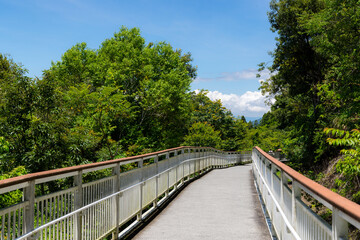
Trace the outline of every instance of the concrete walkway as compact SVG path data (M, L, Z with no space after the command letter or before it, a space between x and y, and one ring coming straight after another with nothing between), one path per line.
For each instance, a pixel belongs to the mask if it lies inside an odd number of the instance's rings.
M197 180L188 185L162 212L141 231L133 239L145 239L149 240L168 239L174 240L199 239L247 239L258 240L271 239L261 208L254 185L250 165L246 165L222 169L214 170Z

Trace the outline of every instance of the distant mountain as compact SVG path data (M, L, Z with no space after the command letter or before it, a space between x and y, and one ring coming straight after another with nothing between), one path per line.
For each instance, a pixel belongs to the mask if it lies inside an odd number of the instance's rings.
M263 117L245 117L247 122L251 122L249 121L254 122L257 120L259 123L260 121L262 118Z

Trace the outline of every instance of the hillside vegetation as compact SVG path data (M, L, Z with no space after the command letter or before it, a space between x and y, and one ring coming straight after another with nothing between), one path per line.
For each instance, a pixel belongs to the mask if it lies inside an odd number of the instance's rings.
M321 169L325 169L334 158L340 157L334 166L335 176L328 178L333 180L333 190L355 201L360 203L360 163L359 159L360 141L359 127L360 91L360 2L352 0L274 0L270 2L271 10L268 14L272 30L277 34L277 45L272 53L273 61L269 67L264 63L260 65L260 70L268 67L273 74L267 81L263 82L261 87L262 91L275 99L268 117L276 127L288 133L288 138L284 140L284 150L287 154L292 166L321 180L326 174L321 173Z
M64 53L60 61L53 62L50 68L43 71L43 76L34 79L26 76L26 69L18 64L7 55L0 54L0 171L2 178L14 177L22 174L112 159L165 149L182 145L209 146L225 150L250 150L254 144L262 145L267 150L280 147L280 140L274 141L272 134L265 134L273 131L262 125L260 132L250 123L246 123L245 118L235 118L230 111L223 107L220 101L211 101L206 95L206 91L202 90L197 93L190 91L190 85L196 76L196 67L192 65L191 55L178 49L173 49L169 43L162 42L146 44L138 28L129 29L122 27L112 38L104 40L99 49L89 49L85 43L77 44Z

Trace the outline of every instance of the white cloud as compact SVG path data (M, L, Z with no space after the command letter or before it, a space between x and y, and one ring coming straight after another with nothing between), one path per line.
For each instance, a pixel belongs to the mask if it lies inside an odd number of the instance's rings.
M239 116L243 115L247 117L261 117L262 115L270 110L270 107L265 104L266 96L263 96L260 91L248 91L242 95L232 94L224 94L220 92L216 91L209 91L207 95L211 100L220 100L226 108L230 109L235 116Z
M243 71L235 72L224 72L220 74L221 75L216 77L210 78L204 78L200 77L196 78L196 81L204 82L205 81L232 81L251 80L255 80L258 78L255 76L259 73L261 78L258 82L263 81L267 79L271 76L270 71L266 69L260 72L260 73L255 69L248 69Z

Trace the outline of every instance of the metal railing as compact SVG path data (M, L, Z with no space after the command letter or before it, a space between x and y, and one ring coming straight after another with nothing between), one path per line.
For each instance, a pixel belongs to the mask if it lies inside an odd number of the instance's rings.
M0 210L0 239L73 239L77 240L86 239L101 239L111 235L115 238L121 237L154 211L160 205L165 201L185 183L198 175L206 172L210 169L237 164L243 161L251 160L251 152L243 153L225 152L210 148L180 147L157 152L128 158L71 167L30 174L0 181L0 194L5 194L16 191L23 196L21 202ZM37 197L40 184L59 181L73 181L72 186L66 189ZM83 175L106 169L110 171L110 175L91 182L84 183ZM121 167L131 165L134 169L121 173Z
M255 147L252 154L253 164L253 170L255 181L264 203L271 221L272 229L276 234L279 239L312 239L316 240L341 239L348 239L348 229L349 223L360 230L360 205L357 204L339 195L309 179L279 161L263 151L259 148ZM306 193L332 211L332 225L324 220L309 208L302 199L302 194Z

